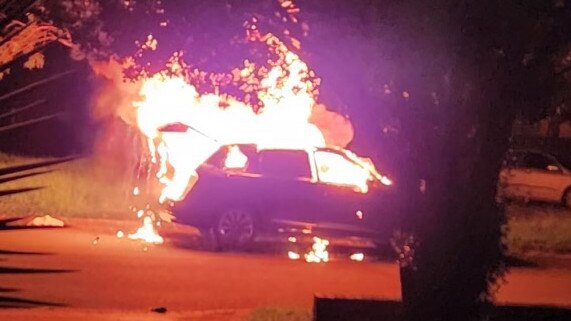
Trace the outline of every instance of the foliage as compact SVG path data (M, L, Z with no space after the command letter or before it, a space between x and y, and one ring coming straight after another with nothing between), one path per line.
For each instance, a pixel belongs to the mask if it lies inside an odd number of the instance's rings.
M503 153L508 148L512 122L517 115L538 119L546 114L556 93L560 90L561 77L555 72L557 56L569 51L571 32L571 7L564 2L528 1L490 1L468 2L443 0L430 2L406 1L395 3L375 1L364 4L369 13L361 11L362 25L354 24L361 35L358 41L376 55L375 60L369 60L364 79L375 79L378 85L371 87L369 94L377 98L385 111L363 113L363 118L369 119L367 129L378 128L379 116L388 116L386 122L394 124L381 139L394 145L397 167L406 165L407 173L396 180L414 196L421 179L426 182L426 193L407 209L412 216L409 226L417 235L416 264L413 268L413 286L409 309L411 319L439 320L448 319L478 319L484 305L493 298L492 285L504 274L502 231L505 222L501 206L495 204L495 187ZM362 100L353 88L356 101ZM366 42L368 32L374 41ZM515 29L519 36L513 37Z
M525 206L515 204L508 206L507 210L508 220L506 240L506 245L510 254L524 257L533 254L541 253L542 255L549 254L567 254L571 253L571 214L569 209L555 207L539 206L535 205Z

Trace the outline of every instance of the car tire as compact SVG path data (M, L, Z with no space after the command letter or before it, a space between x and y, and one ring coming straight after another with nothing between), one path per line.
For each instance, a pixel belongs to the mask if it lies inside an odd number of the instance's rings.
M564 206L570 209L571 209L571 186L569 189L568 187L564 193L562 200Z
M201 228L199 229L200 233L200 236L198 245L199 249L207 251L216 252L220 251L213 227L208 227L210 228Z
M224 251L241 251L246 249L250 246L254 239L256 226L255 217L252 211L242 207L233 207L223 210L220 214L214 228L214 233L216 237L218 248Z

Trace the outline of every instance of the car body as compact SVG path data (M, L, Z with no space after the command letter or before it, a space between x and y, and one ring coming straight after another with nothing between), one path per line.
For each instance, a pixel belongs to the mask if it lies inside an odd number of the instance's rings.
M559 203L571 207L571 163L567 157L544 152L536 150L511 150L507 155L499 177L499 197L506 199L513 199L529 201L540 201L552 203Z
M378 238L389 234L395 222L395 186L385 177L381 175L366 161L345 150L332 148L316 148L303 150L281 149L260 149L255 145L224 145L197 169L198 176L184 200L175 205L174 212L178 221L197 227L203 231L212 230L223 247L240 247L262 234L281 232L293 235L299 233L326 236L330 235L344 237L354 236Z

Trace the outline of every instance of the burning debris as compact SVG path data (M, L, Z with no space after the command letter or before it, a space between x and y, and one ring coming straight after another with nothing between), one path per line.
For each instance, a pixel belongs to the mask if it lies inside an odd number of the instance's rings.
M308 253L304 255L306 262L310 263L314 263L329 262L329 254L327 250L327 246L329 245L329 241L325 239L322 239L318 237L314 237L313 240L314 242L312 246L312 250Z
M143 219L143 225L134 233L128 235L129 239L134 240L141 240L148 243L157 244L163 244L164 240L157 232L154 226L153 221L151 217L148 216Z
M318 237L313 237L313 243L310 251L303 255L306 262L310 263L314 263L329 262L329 254L327 250L327 246L329 245L329 241ZM302 256L298 252L294 251L288 251L288 258L292 260L299 260ZM289 243L296 243L297 239L293 236L288 238Z

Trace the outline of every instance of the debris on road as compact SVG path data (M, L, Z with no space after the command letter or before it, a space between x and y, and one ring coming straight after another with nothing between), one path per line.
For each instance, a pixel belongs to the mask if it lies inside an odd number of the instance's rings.
M127 236L133 240L141 240L147 243L158 244L163 244L164 240L157 232L153 224L153 219L148 216L143 219L143 225L134 233Z
M163 314L167 312L167 308L165 307L158 307L151 309L152 312L161 313Z
M92 242L93 245L97 245L100 238L98 235Z
M37 216L32 219L27 223L26 222L26 226L45 227L64 227L65 223L61 220L53 217L49 215L46 215L42 216Z

